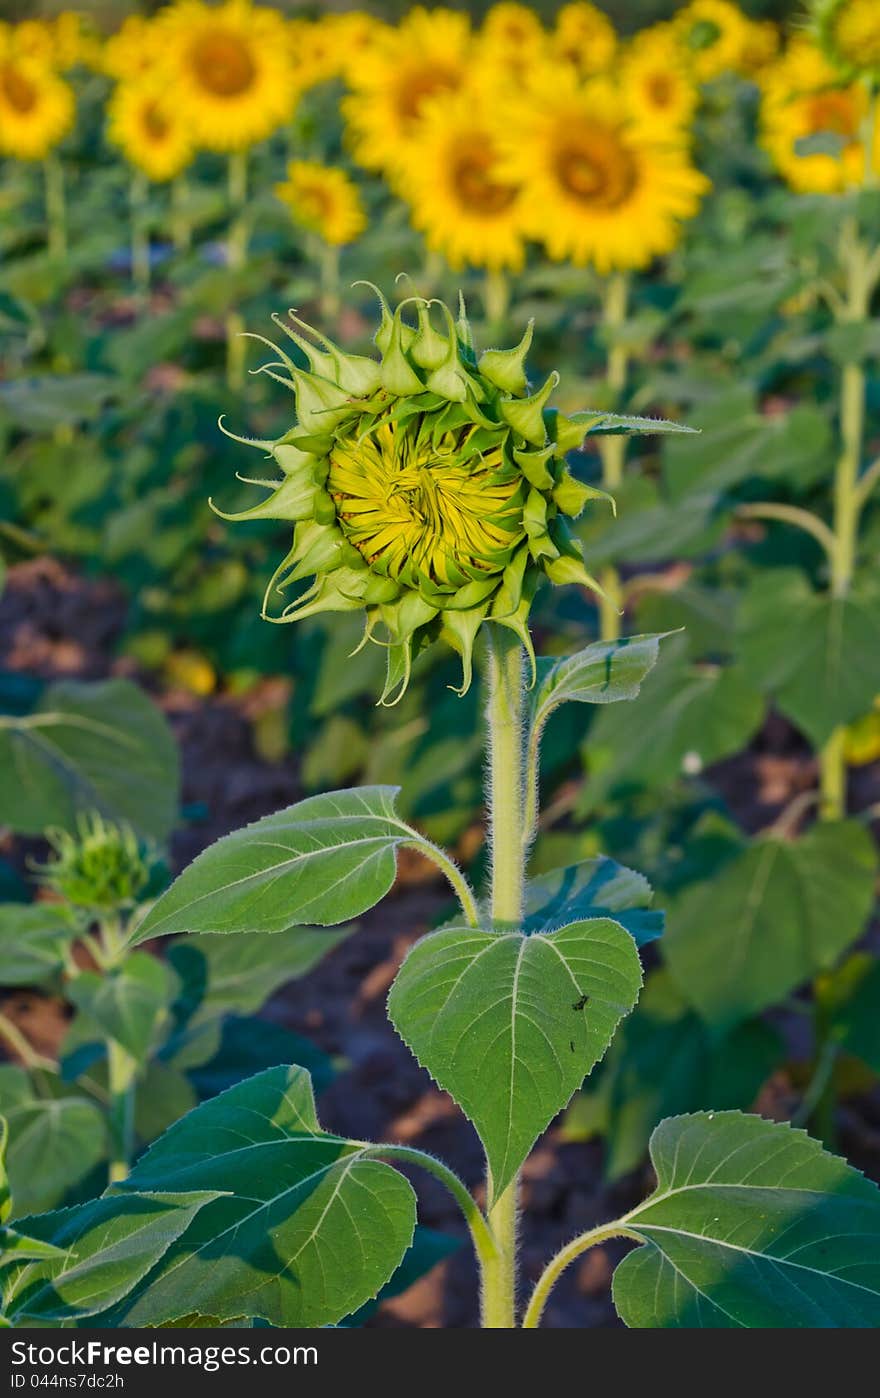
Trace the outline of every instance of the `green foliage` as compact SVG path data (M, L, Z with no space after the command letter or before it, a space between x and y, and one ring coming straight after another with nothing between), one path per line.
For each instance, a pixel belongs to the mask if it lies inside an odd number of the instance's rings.
M627 1216L627 1228L647 1244L626 1257L614 1274L614 1302L627 1325L643 1328L876 1328L880 1320L880 1191L858 1172L822 1150L820 1143L789 1127L730 1111L672 1118L656 1129L651 1142L651 1156L657 1175L657 1191Z

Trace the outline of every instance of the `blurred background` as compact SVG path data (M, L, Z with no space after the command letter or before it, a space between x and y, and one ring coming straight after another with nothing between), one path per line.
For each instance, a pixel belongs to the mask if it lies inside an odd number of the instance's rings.
M873 0L802 3L652 0L440 8L254 5L248 0L69 4L0 2L0 1036L0 1107L11 1119L10 1174L19 1215L98 1193L107 1176L101 1047L69 988L71 964L92 966L87 938L49 957L44 910L73 895L35 872L98 812L151 851L144 900L218 836L310 794L370 781L402 784L401 812L483 876L479 685L458 698L459 660L432 646L396 708L377 706L386 660L349 613L316 615L291 628L260 619L265 589L290 544L290 524L220 518L253 508L274 466L259 449L293 425L294 402L261 335L307 363L287 308L346 348L369 354L382 294L465 297L478 345L514 345L532 320L531 380L561 371L558 406L662 416L700 428L700 436L610 438L570 457L574 473L598 492L574 527L605 598L579 585L539 592L533 618L538 653L559 655L619 633L670 632L661 662L633 704L564 707L549 725L535 873L606 854L647 874L668 930L646 953L646 991L610 1054L528 1161L524 1190L525 1270L534 1277L554 1247L646 1193L648 1134L665 1114L734 1106L805 1126L880 1181L880 942L874 916L880 803L880 369L876 297L880 274L880 6ZM137 1085L138 1149L195 1102L270 1063L301 1061L314 1072L323 1123L353 1136L412 1141L450 1161L479 1194L483 1165L474 1131L411 1058L386 1021L385 996L407 947L450 912L432 867L404 856L392 899L355 928L311 938L219 939L196 969L183 951L153 948L167 968ZM423 1326L475 1324L476 1280L457 1216L440 1188L418 1179L423 1229L405 1273L358 1324ZM608 1244L565 1274L547 1313L555 1326L614 1325L607 1283L623 1244ZM57 717L100 727L100 743L73 737Z

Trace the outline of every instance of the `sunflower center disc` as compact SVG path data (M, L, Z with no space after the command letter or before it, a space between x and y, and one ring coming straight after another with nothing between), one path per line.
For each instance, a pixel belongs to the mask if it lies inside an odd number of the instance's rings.
M234 33L217 30L200 38L191 50L191 64L202 86L213 95L224 97L238 96L252 85L256 70L252 57L246 46Z
M612 132L604 132L597 129L588 140L564 147L557 156L556 169L559 182L570 196L582 203L609 210L619 207L629 196L636 184L636 169L634 159Z
M37 91L33 84L18 70L12 64L6 64L0 71L0 86L10 106L19 113L25 114L33 110L37 103Z
M491 176L491 161L484 151L471 150L462 154L454 165L453 180L465 207L482 214L491 215L503 212L515 201L517 194L515 187L500 182Z

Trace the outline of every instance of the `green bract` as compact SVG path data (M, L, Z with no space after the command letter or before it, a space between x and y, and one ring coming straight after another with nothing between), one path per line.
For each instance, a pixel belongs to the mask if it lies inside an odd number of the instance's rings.
M285 353L262 369L295 393L297 421L279 440L248 443L269 451L284 474L267 500L229 519L274 518L294 523L293 544L268 585L263 614L273 621L294 621L319 612L366 610L365 636L388 646L388 671L381 702L396 702L406 689L414 655L437 637L446 640L463 658L463 693L470 683L474 640L484 619L512 629L533 659L527 619L538 580L597 586L567 525L599 491L573 478L564 457L608 416L600 412L567 418L546 406L559 379L555 371L532 393L524 366L532 335L531 323L516 348L476 353L463 302L457 321L445 303L411 299L392 313L380 293L381 323L375 338L379 360L347 354L291 313L290 323L274 318L306 358L307 370ZM273 616L268 611L271 599L309 578L311 582ZM416 308L414 325L403 318L407 304ZM299 331L308 330L321 344L316 345Z
M51 829L45 833L53 854L48 863L35 867L44 885L76 907L93 911L107 911L132 906L146 885L154 855L140 845L132 828L126 824L113 824L95 811L77 816L75 835L61 829Z

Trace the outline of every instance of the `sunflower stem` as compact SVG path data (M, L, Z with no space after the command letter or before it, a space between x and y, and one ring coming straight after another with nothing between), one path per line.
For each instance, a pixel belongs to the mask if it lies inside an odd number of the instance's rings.
M340 257L339 248L317 237L316 242L316 252L319 270L321 294L320 299L320 307L323 318L335 321L339 314L341 302L340 289Z
M488 269L485 274L484 283L484 306L489 337L500 334L504 327L510 302L510 283L504 272L497 269Z
M246 215L248 176L247 151L235 151L229 156L228 183L230 214L230 224L227 243L227 265L234 274L246 266L248 248L248 231ZM245 363L244 319L239 311L233 309L228 312L226 319L227 365L227 383L231 389L239 391L244 383Z
M137 295L145 299L149 292L151 271L149 234L146 222L146 210L149 188L146 177L140 171L135 171L132 175L129 191L129 198L131 233L131 263L132 281Z
M524 797L523 698L523 651L514 634L495 625L488 644L488 690L487 721L489 754L488 801L492 856L491 908L493 924L499 929L520 927L524 896L523 855ZM482 1264L482 1324L484 1328L515 1328L516 1322L517 1234L519 1180L517 1175L489 1208L487 1217L496 1252ZM491 1176L487 1179L487 1196L492 1198L493 1188Z
M54 151L45 158L44 165L46 216L47 220L47 244L51 257L59 259L64 258L67 253L67 225L64 174L62 162Z
M186 207L189 197L189 184L185 174L180 174L173 180L171 190L171 226L172 240L176 251L184 252L190 249L192 237L192 230Z
M611 275L605 282L602 304L602 320L607 342L606 379L610 408L616 411L620 406L626 387L629 359L627 347L622 341L620 332L627 315L629 284L626 274L619 272ZM616 640L620 637L623 593L618 572L612 564L602 570L599 579L606 596L600 598L600 635L603 640ZM626 436L622 435L599 436L603 488L613 495L623 484L626 448Z

